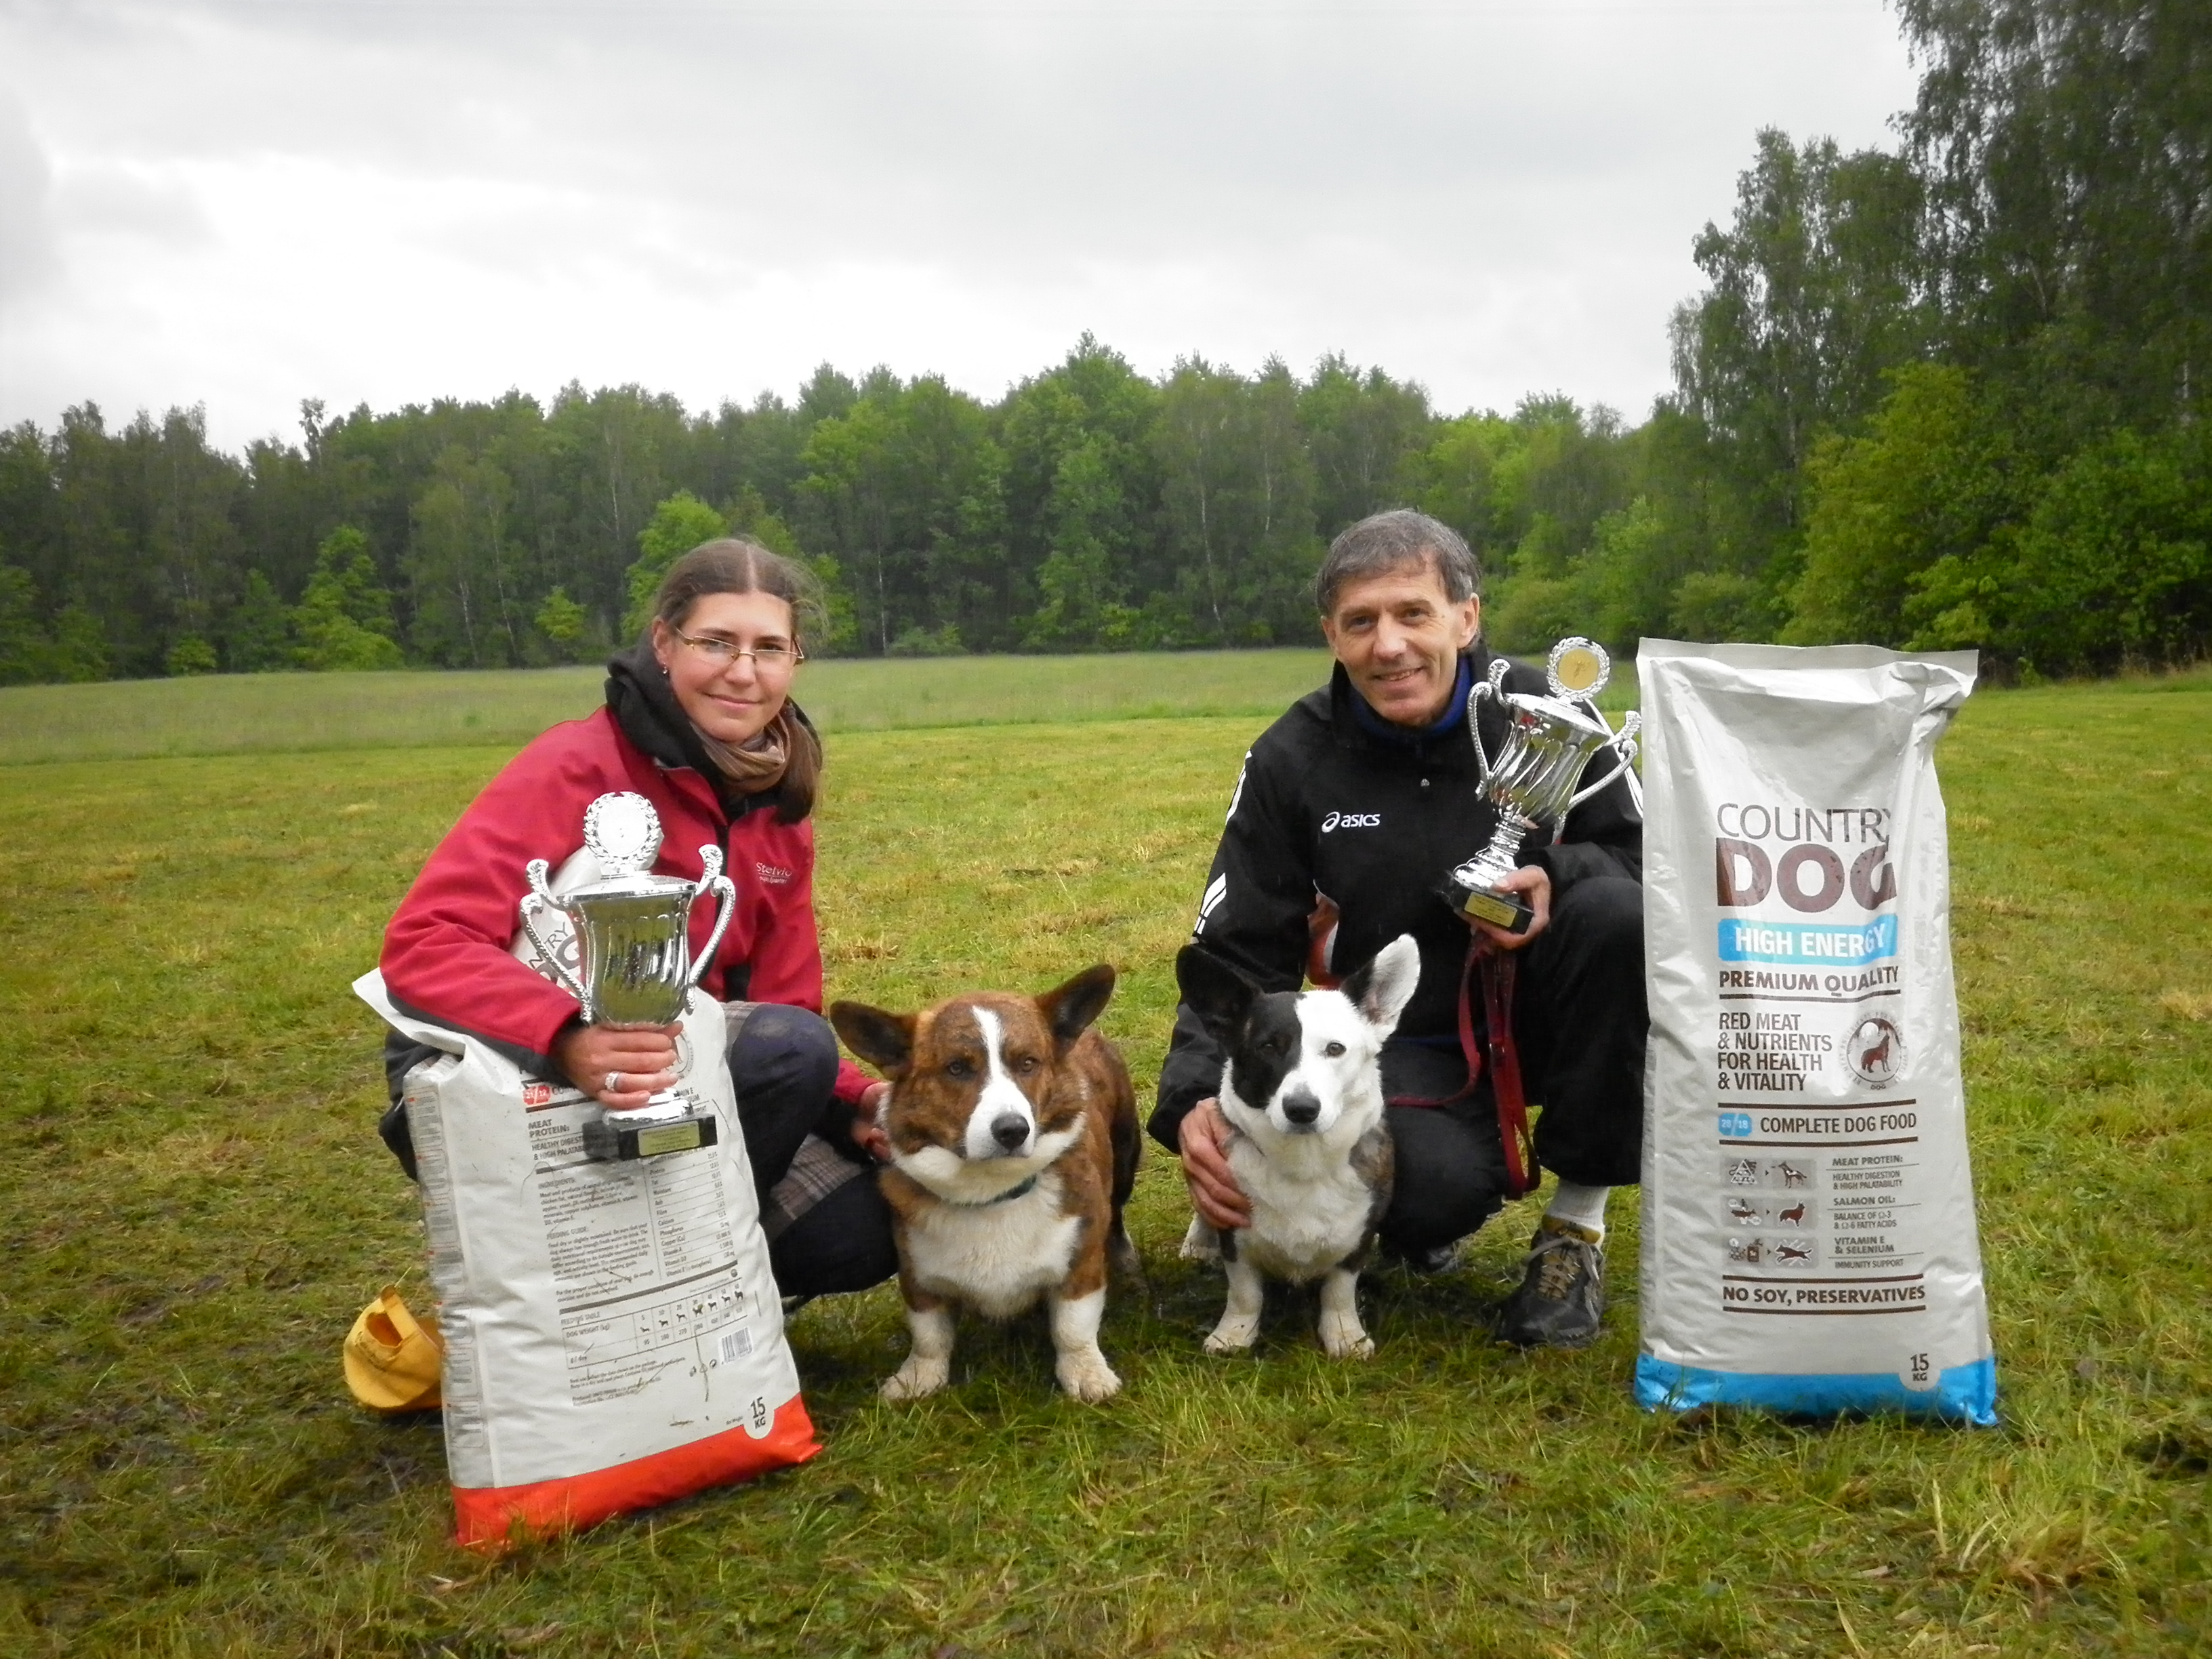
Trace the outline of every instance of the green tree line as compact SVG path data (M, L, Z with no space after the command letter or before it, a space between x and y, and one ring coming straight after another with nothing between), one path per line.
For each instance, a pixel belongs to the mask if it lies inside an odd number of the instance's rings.
M1677 389L1668 414L1697 428L1712 488L1698 592L1728 596L1747 631L1800 644L1857 639L1915 649L1977 646L2024 677L2198 659L2212 636L2212 440L2203 418L2212 328L2212 38L2200 0L1896 0L1922 77L1914 106L1898 118L1899 148L1840 155L1834 145L1763 132L1730 228L1706 227L1695 252L1712 285L1674 319ZM1599 557L1583 572L1593 596L1618 580ZM1661 524L1685 522L1688 508L1655 501Z
M1309 581L1329 535L1368 511L1416 505L1457 527L1483 558L1492 641L1521 651L1578 631L1628 649L1639 636L1979 647L2023 676L2195 659L2212 635L2212 440L2201 416L2212 329L2212 35L2191 0L1898 0L1922 80L1893 149L1844 153L1832 142L1762 131L1729 225L1706 225L1692 246L1708 284L1673 318L1674 387L1638 425L1560 396L1529 396L1510 413L1438 411L1418 381L1330 356L1302 376L1278 361L1244 374L1193 356L1154 380L1091 337L990 404L928 376L818 369L797 395L698 412L636 386L341 415L305 404L299 438L217 451L196 410L113 427L89 404L0 434L0 681L384 665L504 666L591 659L635 632L658 572L684 546L732 529L807 560L831 599L831 650L872 654L1231 647L1310 641Z
M1537 523L1571 542L1607 507L1618 422L1558 398L1530 400L1511 417L1439 418L1420 386L1329 357L1302 379L1278 362L1244 376L1193 358L1155 381L1087 336L1060 362L988 404L930 375L905 380L881 368L857 381L824 366L790 403L774 396L702 415L638 387L563 391L548 409L524 395L330 418L309 403L297 442L263 441L235 457L212 447L196 410L109 428L95 407L72 408L51 434L27 422L0 436L1 667L11 679L398 665L510 666L591 659L635 633L668 560L701 539L735 530L808 562L831 601L831 650L872 654L1264 646L1311 639L1310 582L1329 532L1365 513L1411 500L1435 508L1501 558Z

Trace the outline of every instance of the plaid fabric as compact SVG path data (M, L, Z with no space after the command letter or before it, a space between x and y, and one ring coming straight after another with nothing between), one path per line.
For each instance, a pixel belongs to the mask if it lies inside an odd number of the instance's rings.
M786 1175L770 1190L760 1216L763 1234L771 1243L813 1206L849 1182L870 1172L846 1158L819 1137L810 1133L802 1143Z
M843 1156L819 1136L810 1133L805 1138L783 1177L771 1188L762 1208L761 1223L765 1237L772 1243L811 1209L853 1179L872 1173L871 1170ZM722 1003L726 1023L725 1042L733 1048L744 1028L763 1004L743 1000Z

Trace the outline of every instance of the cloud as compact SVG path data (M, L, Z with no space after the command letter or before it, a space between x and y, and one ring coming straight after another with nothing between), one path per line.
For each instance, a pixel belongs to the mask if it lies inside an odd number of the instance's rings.
M1447 405L1509 404L1526 390L1559 388L1638 414L1666 381L1666 314L1698 282L1687 247L1704 220L1726 215L1759 125L1870 143L1911 92L1910 68L1879 0L1565 0L1505 5L761 3L185 3L0 15L0 57L21 67L19 126L45 140L44 218L24 221L56 281L0 325L0 419L42 418L88 394L116 407L203 400L227 441L283 422L303 394L344 406L635 379L703 404L796 384L817 361L939 372L987 397L1054 360L1087 327L1154 372L1188 351L1249 368L1277 351L1299 367L1336 348L1425 381ZM19 172L0 106L0 189Z
M109 236L145 241L177 250L207 242L213 230L188 181L173 167L95 162L74 171L62 180L55 192L54 217L60 234L78 237Z
M51 207L52 183L50 165L33 132L21 102L5 88L0 86L0 319L4 319L9 301L47 282L59 269Z

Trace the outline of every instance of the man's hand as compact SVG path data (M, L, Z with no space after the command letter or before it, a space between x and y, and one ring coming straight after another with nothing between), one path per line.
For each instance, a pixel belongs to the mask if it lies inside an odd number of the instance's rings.
M857 1107L851 1136L854 1143L880 1164L891 1162L891 1147L881 1120L883 1109L890 1094L891 1084L880 1079L867 1085Z
M1539 866L1523 866L1498 884L1498 890L1521 894L1534 914L1527 928L1516 935L1490 923L1471 917L1465 917L1470 926L1503 951L1516 951L1524 947L1543 932L1548 925L1552 887L1548 873Z
M1228 1162L1226 1149L1231 1129L1215 1097L1201 1100L1181 1122L1178 1142L1184 1174L1196 1212L1206 1223L1219 1231L1233 1231L1250 1225L1251 1202L1241 1190Z
M679 1026L619 1028L579 1024L565 1030L553 1042L552 1057L574 1085L613 1110L634 1109L644 1106L653 1092L673 1087L677 1081L675 1040ZM610 1081L619 1085L619 1089L609 1089Z

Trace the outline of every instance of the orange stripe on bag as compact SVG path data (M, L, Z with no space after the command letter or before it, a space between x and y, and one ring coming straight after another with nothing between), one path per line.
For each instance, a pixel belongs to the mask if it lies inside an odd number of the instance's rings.
M767 1433L757 1438L742 1427L623 1463L570 1477L503 1487L453 1488L457 1519L456 1541L465 1547L495 1553L507 1547L517 1531L544 1534L586 1528L615 1515L667 1502L712 1486L730 1484L809 1460L821 1449L802 1401L795 1395L777 1411Z

